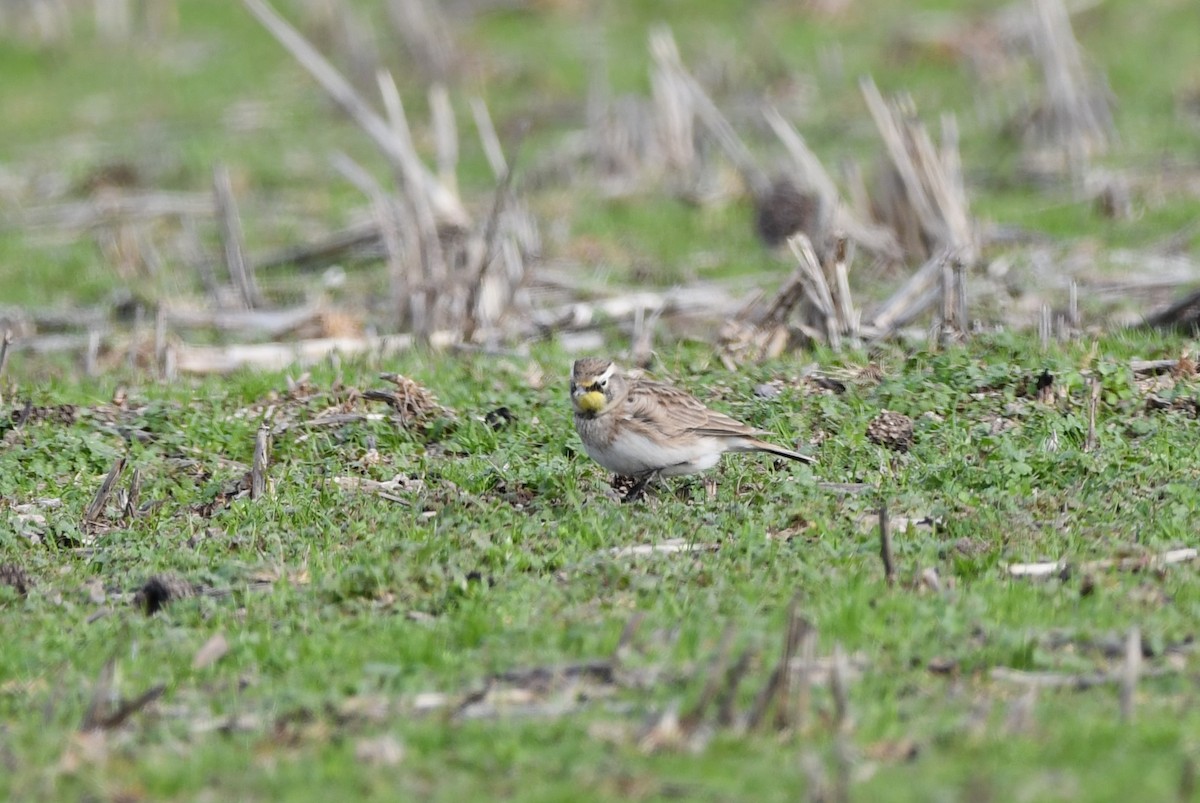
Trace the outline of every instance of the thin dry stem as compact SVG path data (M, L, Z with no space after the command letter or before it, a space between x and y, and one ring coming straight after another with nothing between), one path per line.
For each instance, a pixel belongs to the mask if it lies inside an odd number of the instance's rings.
M84 521L88 523L97 522L103 514L105 506L126 466L126 456L120 456L114 463L85 512Z
M938 293L938 282L941 276L943 266L953 258L953 252L947 249L936 254L925 263L872 314L869 325L875 338L884 338L908 321L914 318L934 303Z
M265 496L267 489L266 471L268 466L271 430L268 415L257 431L251 473L251 481L250 496L252 500L257 500Z
M2 379L8 362L10 347L13 341L13 335L11 330L6 329L2 339L0 339L0 379ZM3 406L3 386L0 384L0 406Z
M262 306L262 298L252 271L245 258L244 237L239 213L233 192L230 174L225 165L217 165L214 169L213 181L215 204L217 208L221 242L226 266L232 282L237 289L245 306L252 309Z
M1121 721L1126 724L1132 722L1136 703L1135 696L1141 670L1142 650L1140 631L1139 627L1135 626L1129 630L1126 642L1125 658L1122 670L1120 690L1120 709Z
M1084 445L1084 452L1093 451L1097 446L1097 440L1096 421L1101 388L1098 378L1090 375L1087 379L1088 395L1088 427Z
M497 180L501 180L508 170L502 147L486 103L481 97L473 96L470 100L470 106L484 152L494 176Z
M881 558L883 563L886 582L890 585L894 585L896 573L892 547L892 538L888 506L886 502L881 500L879 511L879 526L881 549Z
M436 147L436 158L440 183L451 192L457 194L457 167L459 156L458 135L454 112L446 86L437 82L429 88L429 100Z
M292 55L313 77L339 106L360 126L394 167L411 173L415 188L414 193L427 196L441 219L449 224L465 228L471 220L454 194L441 185L426 168L407 165L410 156L403 148L386 121L375 112L344 77L291 25L265 0L243 0L243 4L252 14Z

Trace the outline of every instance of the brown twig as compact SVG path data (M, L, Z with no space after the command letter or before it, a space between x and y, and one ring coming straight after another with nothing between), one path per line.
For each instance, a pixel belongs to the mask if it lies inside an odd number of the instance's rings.
M695 168L697 157L694 102L687 82L683 75L684 70L678 48L669 28L659 27L650 32L649 47L653 63L650 76L653 105L659 145L662 149L663 160L669 169L683 173Z
M114 463L87 509L84 518L85 523L93 523L99 520L104 511L105 506L126 466L126 456L121 455Z
M245 258L244 239L241 221L233 191L230 174L226 166L219 164L214 167L213 184L221 241L227 270L246 307L251 309L262 306L262 298L255 281L253 273Z
M618 664L626 658L633 640L645 618L645 612L637 611L628 619L621 632L613 652L612 660L614 664Z
M1106 150L1113 130L1109 96L1103 82L1087 72L1082 50L1072 30L1069 15L1062 0L1034 0L1033 5L1035 24L1030 29L1031 48L1041 68L1044 84L1045 98L1029 132L1034 143L1057 150L1063 165L1081 177L1089 157Z
M513 149L513 157L507 162L506 171L495 189L492 205L482 235L482 240L477 260L473 266L472 275L469 283L465 312L466 318L464 323L463 340L469 342L473 337L478 326L478 304L481 290L487 269L493 258L500 215L511 186L521 141L519 138Z
M847 668L846 656L839 642L834 644L829 678L830 690L834 703L833 724L836 733L844 733L849 729L850 721L849 712Z
M1196 762L1193 756L1188 755L1183 758L1180 774L1177 799L1179 803L1190 803L1196 799L1195 794L1197 790L1197 771Z
M251 479L250 496L252 500L260 499L265 495L267 488L266 472L269 458L269 451L271 428L269 423L270 415L264 416L264 422L259 428L256 435L251 472Z
M154 365L159 378L169 378L166 373L167 365L167 321L164 308L160 305L156 305L155 314L154 341Z
M765 192L769 186L769 180L733 127L701 85L686 69L679 58L678 50L669 26L659 25L651 33L651 50L659 70L669 74L687 91L681 95L690 95L691 108L696 116L706 127L726 156L756 196Z
M1094 376L1087 377L1088 397L1088 427L1083 449L1086 453L1092 451L1097 447L1096 419L1101 388L1098 378Z
M853 246L845 235L838 233L834 240L832 270L834 275L831 284L840 323L846 333L856 339L859 335L861 313L854 305L848 277L849 266L853 260Z
M881 549L881 556L884 568L886 581L889 586L894 585L896 572L893 556L891 530L888 507L886 500L881 500L879 511L879 526Z
M768 124L788 152L801 181L813 189L820 198L822 208L833 209L832 220L833 228L846 232L849 238L872 253L890 260L897 260L902 257L902 251L892 232L886 228L865 222L853 213L850 206L842 202L836 186L815 154L809 148L803 138L773 106L763 111Z
M968 303L966 279L966 267L961 260L955 259L952 263L955 277L956 297L956 316L960 336L965 336L971 327L968 317Z
M733 724L735 719L734 705L738 688L750 668L755 652L752 647L748 647L743 650L738 659L729 669L725 677L724 686L717 701L717 724L723 726L729 726Z
M14 339L11 330L5 329L3 337L0 341L0 378L1 380L7 365L9 354L9 348ZM0 384L0 405L3 405L3 388Z
M870 327L874 330L873 335L876 339L882 339L909 320L924 311L937 298L937 283L941 275L943 266L953 258L953 251L943 249L928 260L888 299L875 311L870 319Z
M288 266L300 271L317 271L339 262L343 262L357 252L371 250L381 242L380 224L376 218L360 223L355 223L324 236L311 243L295 246L288 246L253 259L255 269L259 271Z
M712 702L717 699L722 685L726 679L733 640L737 631L733 625L728 625L722 635L719 645L710 662L704 687L698 700L691 710L680 718L680 723L686 732L690 732L699 726Z
M801 730L806 726L809 710L811 706L812 686L812 678L811 674L815 666L817 642L817 629L810 624L805 630L802 635L800 647L800 663L795 700L794 726L796 730Z
M335 168L370 199L375 216L375 228L383 244L388 263L394 310L403 324L406 305L408 319L413 331L420 337L428 337L427 293L419 287L423 281L420 260L406 247L408 243L418 243L419 237L417 224L404 201L394 202L369 172L343 152L335 152L331 158ZM402 229L408 233L407 237L401 234Z
M1147 317L1144 325L1149 327L1186 332L1200 325L1200 289L1185 296L1161 311Z
M938 248L950 248L967 263L975 262L977 248L969 215L968 203L958 167L957 129L951 117L942 118L943 143L940 152L933 144L929 134L908 108L884 100L873 80L868 77L860 80L860 88L903 190L903 198L916 215L922 233Z
M787 702L791 661L807 623L797 613L798 601L793 599L785 632L784 642L780 657L766 683L757 696L747 716L746 727L750 730L754 730L765 721L765 716L773 702L776 706L776 725L781 728L786 727L789 714Z
M432 178L416 153L400 93L391 73L382 69L377 76L378 87L386 110L389 130L399 158L397 174L406 191L404 195L411 207L424 273L423 278L434 290L425 296L425 328L416 329L417 336L424 342L428 335L428 326L433 326L438 298L437 291L444 288L450 275L450 269L438 230L438 216L435 210L437 200L432 195L432 188L424 177ZM432 185L453 196L433 180Z
M941 334L944 339L961 328L956 313L955 275L952 264L948 261L942 265L940 283L942 307L941 312Z
M781 731L794 726L796 722L791 697L791 668L796 651L804 642L812 627L808 620L799 614L799 594L793 598L789 608L787 628L783 653L778 669L781 674L775 712L775 728Z
M91 697L80 726L80 731L87 731L99 729L104 718L102 713L112 692L112 686L115 675L116 657L111 657L104 663L93 685Z
M129 718L163 695L166 688L165 684L157 684L132 700L124 701L110 714L102 718L95 727L102 730L110 730L118 727Z
M140 469L135 467L132 472L128 491L125 499L124 512L125 517L131 519L137 515L142 483L142 479Z
M845 331L844 322L840 321L831 290L811 242L804 234L800 233L788 239L788 244L800 267L799 273L807 298L820 313L828 346L835 351L840 350L842 333Z

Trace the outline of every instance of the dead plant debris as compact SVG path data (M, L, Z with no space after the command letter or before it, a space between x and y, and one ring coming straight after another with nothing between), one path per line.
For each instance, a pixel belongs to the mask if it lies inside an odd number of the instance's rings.
M18 595L25 596L33 585L32 579L24 568L18 564L12 563L0 564L0 586L7 586L15 590Z
M734 630L730 628L707 662L671 668L661 661L630 661L635 656L666 650L677 631L649 634L649 641L638 638L639 616L629 621L612 656L568 664L525 667L493 674L472 690L459 694L436 691L420 693L411 698L407 707L418 715L448 711L457 721L509 717L558 718L602 703L608 710L628 713L640 710L631 701L657 688L699 684L702 689L699 699L684 712L676 702L644 713L641 726L625 723L596 727L597 738L633 745L644 752L701 751L719 729L742 733L755 730L784 732L826 724L842 733L852 727L845 690L863 671L865 663L861 655L848 656L837 646L829 657L816 654L817 630L792 607L778 657L767 659L757 644L733 653ZM812 690L817 683L829 686L834 710L816 713ZM748 704L739 711L740 689L764 668L767 672Z
M488 412L484 417L485 423L493 429L498 430L503 428L516 421L518 417L506 406L501 406Z
M16 428L30 424L50 423L65 426L71 426L79 419L79 409L74 405L68 404L45 406L35 406L28 402L23 406L12 410L8 418Z
M203 588L174 573L164 573L150 576L133 596L133 603L144 610L147 616L154 615L171 603L196 596Z
M884 410L869 423L866 432L868 439L872 442L898 452L907 452L912 446L914 442L914 431L912 419L906 415L892 411Z
M423 424L440 417L454 419L453 412L439 404L433 392L410 378L398 374L384 373L379 377L393 384L397 390L368 390L363 393L363 399L386 402L396 413L399 423L403 426L414 426Z

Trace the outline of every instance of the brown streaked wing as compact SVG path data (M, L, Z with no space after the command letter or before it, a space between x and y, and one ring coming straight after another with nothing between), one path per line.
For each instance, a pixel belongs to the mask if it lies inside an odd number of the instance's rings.
M752 436L758 434L756 430L737 420L708 408L701 402L686 392L667 384L645 379L630 383L625 412L626 417L645 423L669 437L675 437L686 433L718 437L729 436Z

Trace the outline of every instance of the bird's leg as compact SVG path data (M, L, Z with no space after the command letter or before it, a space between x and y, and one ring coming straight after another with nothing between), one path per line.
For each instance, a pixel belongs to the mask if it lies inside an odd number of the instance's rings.
M628 503L640 500L644 496L646 487L651 480L658 475L658 471L652 471L639 478L635 485L629 489L622 501Z
M675 492L675 496L681 500L690 502L695 483L691 477L685 477L676 487Z
M706 477L703 481L707 500L711 502L717 497L717 482L715 477Z

